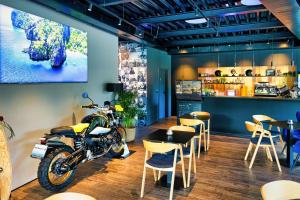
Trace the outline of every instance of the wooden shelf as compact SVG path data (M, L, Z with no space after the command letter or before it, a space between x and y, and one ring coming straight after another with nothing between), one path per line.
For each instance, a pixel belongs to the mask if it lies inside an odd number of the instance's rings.
M219 76L221 77L214 76L210 76L204 77L205 76L201 77L197 77L200 78L253 78L268 77L272 78L281 77L294 78L297 76Z
M208 85L219 84L227 84L240 85L245 84L243 83L201 83L204 84Z

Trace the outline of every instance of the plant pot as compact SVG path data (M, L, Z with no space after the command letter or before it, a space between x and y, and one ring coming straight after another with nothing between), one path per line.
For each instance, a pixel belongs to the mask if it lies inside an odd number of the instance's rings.
M136 128L125 128L126 130L126 142L130 142L135 140L136 130Z

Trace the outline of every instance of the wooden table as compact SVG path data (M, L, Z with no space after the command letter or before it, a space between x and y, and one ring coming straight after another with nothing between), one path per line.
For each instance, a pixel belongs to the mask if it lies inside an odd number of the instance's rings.
M189 142L195 135L195 133L183 131L177 131L173 130L173 135L169 136L166 129L159 129L155 131L144 137L143 139L146 140L154 142L162 142L183 145ZM162 176L159 182L160 185L164 187L170 187L171 183L172 172L167 172L167 176ZM174 188L174 189L178 190L182 188L183 188L183 186L182 177L175 177Z
M286 160L284 164L285 166L290 168L293 164L294 160L293 158L294 158L293 146L294 142L293 137L293 131L296 130L300 130L300 122L293 122L292 126L287 123L287 120L283 121L265 121L264 124L268 124L274 126L281 127L279 128L286 129L287 131L287 136L286 140L287 146L287 155Z

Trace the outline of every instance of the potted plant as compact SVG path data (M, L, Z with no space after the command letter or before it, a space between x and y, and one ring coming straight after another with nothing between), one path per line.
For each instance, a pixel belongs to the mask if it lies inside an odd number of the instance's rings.
M118 101L117 101L119 105L123 108L123 111L121 112L120 113L122 117L122 123L124 127L126 130L126 142L130 142L135 140L136 130L136 122L138 111L135 101L137 97L137 93L129 91L124 91L120 93L119 94Z

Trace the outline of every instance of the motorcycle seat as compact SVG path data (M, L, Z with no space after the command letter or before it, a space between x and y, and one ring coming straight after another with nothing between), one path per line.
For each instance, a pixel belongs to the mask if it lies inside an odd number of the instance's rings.
M88 134L93 135L102 135L110 132L111 130L111 128L97 127L96 128Z
M63 127L59 127L51 129L50 132L53 135L60 135L64 136L69 137L75 136L76 134L73 129L72 127L68 126L61 126Z
M89 123L81 123L71 126L73 128L74 132L78 134L79 133L83 132L83 129L84 131L87 127L88 129Z

